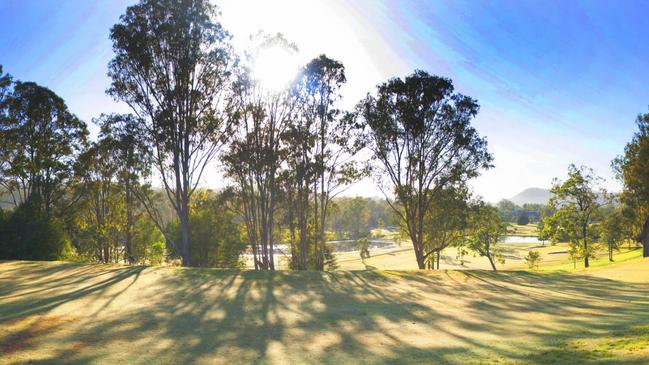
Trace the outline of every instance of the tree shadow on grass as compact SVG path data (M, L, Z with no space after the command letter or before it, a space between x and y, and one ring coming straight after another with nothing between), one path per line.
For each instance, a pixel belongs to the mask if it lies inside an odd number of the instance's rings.
M534 364L561 363L570 359L584 363L611 360L593 358L592 352L568 346L568 341L623 329L628 326L649 322L649 286L570 274L541 274L525 272L451 271L435 273L384 271L318 273L314 272L248 272L127 268L80 271L75 267L67 267L59 274L76 273L62 278L49 272L51 280L31 285L21 281L18 285L25 294L14 298L10 305L0 305L0 318L20 319L35 315L47 315L49 311L91 296L102 301L98 311L79 309L80 325L69 332L60 332L58 327L47 333L28 334L29 339L16 352L39 351L39 342L54 337L60 346L31 362L70 364L93 363L238 363L407 364L430 363L461 364L484 361ZM547 324L533 321L562 315L561 320ZM42 285L59 290L56 295L46 296L49 291L39 291ZM637 359L616 359L619 364L636 363Z

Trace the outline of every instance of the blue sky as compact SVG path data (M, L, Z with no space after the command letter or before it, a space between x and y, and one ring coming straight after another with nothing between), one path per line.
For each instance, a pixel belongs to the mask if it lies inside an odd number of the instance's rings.
M529 186L547 187L553 178L564 175L569 163L586 164L606 178L611 189L616 189L609 166L612 158L619 154L635 130L634 119L638 113L647 111L649 103L649 46L649 29L646 25L649 1L459 1L287 0L270 1L222 0L215 3L221 7L223 24L233 35L236 46L244 47L247 37L258 30L281 32L300 47L300 56L304 61L323 52L340 60L347 66L348 83L343 90L343 105L349 107L377 84L393 76L404 76L416 68L452 78L458 91L478 99L482 107L474 124L488 140L497 166L472 183L475 191L492 201L511 196ZM17 79L35 81L52 89L66 100L71 110L88 122L103 112L124 112L128 109L103 94L109 84L105 67L113 54L107 32L131 1L102 1L2 0L0 4L0 64ZM371 181L363 181L349 191L353 194L378 195ZM220 185L219 173L215 172L205 176L204 185Z

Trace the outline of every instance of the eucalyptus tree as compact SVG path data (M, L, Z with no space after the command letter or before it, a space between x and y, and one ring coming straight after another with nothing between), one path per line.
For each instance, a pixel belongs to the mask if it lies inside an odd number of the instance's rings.
M152 205L149 201L149 196L143 180L150 176L152 163L149 139L143 126L142 121L131 114L111 114L102 116L96 121L101 127L99 137L100 143L108 150L109 158L116 163L115 183L119 185L122 191L126 220L124 225L125 241L125 258L128 263L134 263L136 259L133 250L133 228L142 209L138 209L141 204L145 204L147 209L152 209ZM162 225L158 225L158 229L162 230ZM155 219L154 223L159 220Z
M4 176L4 171L9 169L8 164L9 160L6 155L9 152L6 146L0 146L0 189L4 190L3 193L7 193L7 200L0 203L4 204L11 203L17 205L16 197L12 194L12 182ZM4 125L5 112L6 98L12 84L12 79L10 75L3 73L2 65L0 65L0 125Z
M344 64L322 55L312 60L305 66L296 83L295 91L299 96L300 105L298 117L284 137L289 148L288 157L289 169L293 171L292 180L296 189L298 224L300 235L299 259L296 268L307 269L309 264L307 254L313 252L312 263L314 269L323 270L325 261L325 226L332 199L345 190L364 173L354 158L359 147L355 140L353 131L348 124L349 118L336 107L340 97L340 89L346 81ZM310 235L313 242L311 249L307 239ZM314 231L312 235L307 234L311 225Z
M180 252L185 266L191 265L190 256L189 204L206 167L224 144L231 131L231 121L227 116L229 93L231 85L231 72L235 63L229 35L217 20L217 9L207 0L141 0L138 4L130 6L110 31L115 57L109 62L109 76L113 79L108 93L117 99L126 102L137 116L145 122L145 128L153 146L154 165L161 178L167 197L173 206L180 223Z
M30 200L33 207L48 215L52 214L55 207L65 199L66 183L71 177L75 158L86 143L88 133L86 124L69 111L63 99L50 90L31 82L15 82L8 91L4 91L0 115L0 149L2 186L8 190L15 199L16 205Z
M276 213L282 186L280 177L286 152L286 145L281 138L297 116L298 100L289 84L278 88L270 88L254 75L253 64L256 56L270 48L277 47L288 52L294 52L296 47L279 34L275 36L263 36L253 53L248 55L234 85L232 117L240 127L235 131L228 150L223 157L226 173L234 182L241 202L248 243L252 249L255 269L262 270L274 270L274 257Z
M491 167L492 157L487 150L487 143L470 124L480 108L475 99L454 92L451 80L429 74L423 71L416 71L404 79L394 78L379 86L376 96L368 95L358 106L361 119L358 123L364 143L373 154L379 180L379 186L388 200L391 192L396 202L390 204L405 224L408 235L412 242L418 267L425 269L424 236L424 226L425 216L435 193L447 186L476 177L480 171Z
M593 253L593 246L597 234L594 224L600 217L600 208L606 203L607 193L599 186L602 179L595 175L593 170L583 166L579 168L572 164L568 168L568 176L565 181L555 180L551 189L552 197L548 203L554 210L553 215L545 218L545 228L554 242L566 239L570 242L574 253L583 258L585 267L589 268L589 259Z
M105 263L118 262L121 256L119 250L125 219L125 209L123 197L123 191L117 182L119 167L122 163L113 152L110 140L104 138L91 144L79 157L76 163L76 174L81 180L81 189L79 203L76 208L76 224L79 228L75 238L80 253L93 257L96 261Z
M643 245L643 257L649 257L649 113L638 116L636 122L638 129L631 141L627 144L623 155L614 160L613 165L617 173L619 178L624 183L624 188L622 194L622 199L625 204L633 208L637 221L636 225L638 233L638 239Z

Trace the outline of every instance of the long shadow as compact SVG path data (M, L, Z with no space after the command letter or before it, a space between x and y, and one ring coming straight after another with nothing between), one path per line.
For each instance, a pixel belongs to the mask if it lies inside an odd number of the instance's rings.
M73 332L57 332L58 327L26 335L34 338L14 351L38 350L38 337L55 336L62 345L41 359L33 359L33 363L81 364L90 363L228 363L320 363L415 364L424 363L465 364L467 360L534 364L549 363L586 363L598 361L586 350L567 346L570 341L649 322L649 286L571 274L543 274L524 272L446 271L432 274L417 272L309 272L293 273L242 272L207 270L168 270L153 278L155 270L133 267L110 271L80 271L78 276L60 280L59 293L43 299L38 289L42 282L17 284L26 295L15 296L8 306L0 306L0 321L45 314L61 305L92 296L103 297L103 306ZM565 316L559 324L527 323L524 313L548 316ZM408 333L447 339L432 346L414 343ZM448 298L458 298L454 305L461 305L461 315L449 316ZM649 362L648 356L637 359L612 359L612 363L629 364ZM119 310L125 299L147 305ZM58 273L73 272L79 267L69 267ZM534 341L518 340L519 335ZM46 282L54 289L56 282ZM133 341L133 348L123 345Z
M135 275L137 277L144 267L138 266L134 267L128 267L110 270L110 275L105 279L94 282L87 285L74 285L76 289L49 296L41 296L40 294L36 300L30 297L18 300L12 301L0 307L0 323L20 317L41 314L66 303L85 297L89 295L102 292L114 285ZM69 287L70 285L64 282L61 286L54 284L51 287L56 289ZM93 279L86 274L80 274L86 276L84 280L79 280L74 282L82 282ZM103 271L96 272L99 276L107 274ZM6 296L10 298L13 296Z

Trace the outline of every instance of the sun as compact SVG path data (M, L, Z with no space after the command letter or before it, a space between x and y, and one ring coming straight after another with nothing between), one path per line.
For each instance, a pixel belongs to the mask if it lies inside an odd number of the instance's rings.
M273 47L264 48L259 51L254 60L253 71L253 76L261 85L265 89L272 92L277 92L286 88L295 77L298 71L297 55L290 50L280 46L271 46Z

